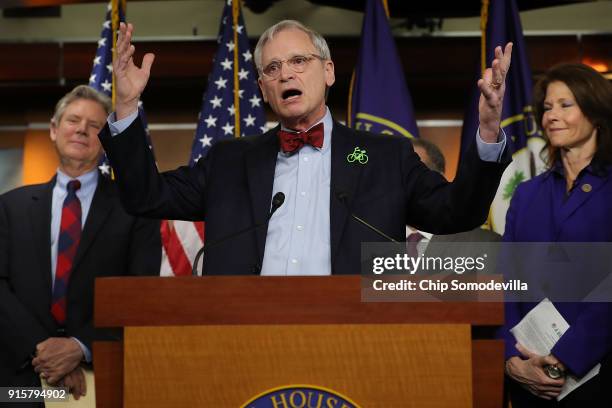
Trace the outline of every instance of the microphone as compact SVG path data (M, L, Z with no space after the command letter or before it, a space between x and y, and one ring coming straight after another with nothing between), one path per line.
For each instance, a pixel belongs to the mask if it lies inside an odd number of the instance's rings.
M265 221L254 225L214 241L209 242L204 244L202 248L197 252L192 268L192 276L197 276L197 266L200 259L204 255L205 250L227 241L241 235L254 230L264 225L267 225L272 216L278 208L280 208L284 202L285 196L283 192L278 192L273 196L271 208L269 215L266 217Z
M267 220L266 223L268 221L276 210L281 207L284 202L285 198L285 196L283 192L279 192L274 195L272 202L271 210Z
M349 209L347 201L348 201L349 194L343 191L336 190L335 193L336 198L342 203L349 214L352 218L372 231L389 241L395 243L399 243L397 241L377 228L370 224L366 221L357 216Z

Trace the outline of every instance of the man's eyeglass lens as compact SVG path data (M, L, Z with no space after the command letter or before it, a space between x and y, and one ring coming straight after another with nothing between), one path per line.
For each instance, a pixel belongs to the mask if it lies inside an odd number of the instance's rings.
M300 73L304 72L308 63L315 58L322 59L320 56L313 54L309 55L311 56L297 55L286 60L274 61L267 65L263 70L264 75L268 77L273 79L277 78L280 74L282 68L282 64L285 63L295 72Z

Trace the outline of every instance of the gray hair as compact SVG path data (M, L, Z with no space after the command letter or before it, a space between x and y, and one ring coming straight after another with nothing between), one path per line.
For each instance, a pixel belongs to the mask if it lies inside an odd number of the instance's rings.
M411 141L414 147L421 147L425 152L427 156L423 161L426 166L430 169L435 171L443 175L445 171L445 164L446 164L444 156L438 146L433 143L426 140L417 138L413 138Z
M106 112L107 116L112 110L112 103L111 98L89 86L85 85L79 85L64 96L57 102L52 119L52 122L57 125L60 121L68 105L77 100L82 99L90 100L100 104Z
M254 59L258 72L261 73L263 68L262 65L262 50L266 43L273 39L274 35L282 31L293 29L301 30L308 35L310 40L316 49L320 57L326 60L330 60L331 56L328 45L326 41L321 34L307 27L301 23L295 20L283 20L268 28L260 37L254 51Z

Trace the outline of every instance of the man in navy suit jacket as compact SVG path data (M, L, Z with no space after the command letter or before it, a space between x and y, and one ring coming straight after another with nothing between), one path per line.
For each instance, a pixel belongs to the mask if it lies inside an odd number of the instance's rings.
M196 166L159 174L144 141L144 131L137 117L137 104L148 80L154 56L146 53L140 69L133 62L132 25L121 24L117 47L118 57L114 64L117 94L116 110L99 136L115 169L123 203L131 213L149 216L206 221L207 240L211 242L258 223L265 224L274 194L284 192L285 202L264 227L211 248L204 257L204 272L216 274L321 275L359 273L360 242L380 241L380 237L349 217L352 212L399 241L404 241L406 224L437 233L452 233L471 229L484 222L501 175L509 160L504 153L505 138L499 129L505 76L510 64L511 45L497 49L496 60L479 83L482 94L480 106L480 133L454 183L447 183L441 175L427 169L417 157L408 138L377 135L351 130L333 120L325 102L326 94L335 81L334 68L326 42L320 35L295 21L286 20L270 27L261 37L254 53L262 95L280 119L280 126L262 135L217 143ZM349 161L348 156L357 149L369 160Z
M81 393L84 379L81 365L91 364L92 341L114 334L93 329L94 282L96 277L124 275L158 275L161 259L161 242L158 221L135 218L127 214L120 204L116 185L98 172L97 165L103 153L97 135L110 110L110 98L87 86L78 86L58 102L51 124L50 136L61 159L57 174L47 183L22 187L8 192L0 197L0 386L40 386L39 373L51 384L65 385L75 394ZM76 193L80 206L82 232L73 257L65 294L65 320L52 313L53 293L58 286L58 271L65 260L60 253L61 227L64 221L63 203L67 195L67 185L77 180L81 183ZM15 406L25 407L30 405L20 403Z

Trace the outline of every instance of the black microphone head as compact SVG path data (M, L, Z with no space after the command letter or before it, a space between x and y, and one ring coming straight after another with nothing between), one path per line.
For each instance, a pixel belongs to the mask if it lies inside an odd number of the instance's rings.
M273 196L272 205L269 215L268 219L272 216L275 211L284 203L285 197L284 193L282 192L278 192Z
M284 203L285 197L284 193L283 192L279 192L275 194L272 201L272 205L273 209L274 207L278 208L279 207Z

